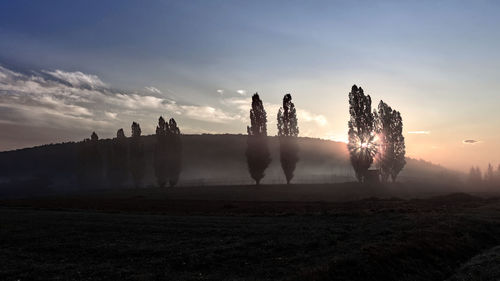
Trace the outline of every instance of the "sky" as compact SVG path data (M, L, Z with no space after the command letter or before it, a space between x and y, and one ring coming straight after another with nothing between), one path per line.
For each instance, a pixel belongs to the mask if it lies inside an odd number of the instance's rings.
M489 162L496 166L500 161L500 92L500 16L500 1L166 1L45 1L1 0L0 5L0 151L64 141L77 141L89 136L93 130L102 138L111 138L120 127L129 135L132 121L140 122L144 135L153 133L159 116L176 119L183 133L246 133L252 93L259 92L268 115L268 129L271 136L276 134L276 115L284 94L291 93L298 112L300 135L342 141L347 140L348 94L353 83L360 86L372 97L374 108L381 99L402 114L408 156L433 162L454 169L466 171L474 164L484 168Z

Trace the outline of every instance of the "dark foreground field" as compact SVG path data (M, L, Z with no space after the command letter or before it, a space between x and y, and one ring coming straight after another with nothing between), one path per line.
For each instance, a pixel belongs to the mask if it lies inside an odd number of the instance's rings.
M387 196L357 200L335 196L325 191L325 186L310 187L310 196L293 187L264 187L235 187L235 192L226 195L229 187L206 189L201 195L185 197L197 188L176 191L148 190L98 192L81 195L0 201L0 280L447 280L500 280L500 200L493 197L475 196L464 194L439 195L424 199L400 199ZM343 188L357 188L354 184Z

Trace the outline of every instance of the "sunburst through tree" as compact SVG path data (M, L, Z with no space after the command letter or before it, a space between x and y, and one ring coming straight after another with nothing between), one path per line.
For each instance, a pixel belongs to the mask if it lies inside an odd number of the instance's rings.
M348 136L349 140L348 145L351 163L356 175L358 181L363 182L365 179L366 173L373 162L374 155L377 153L377 146L376 142L377 138L375 131L374 117L371 108L371 98L369 95L365 95L362 88L355 85L353 85L350 93L349 94L349 105L350 119L348 122Z

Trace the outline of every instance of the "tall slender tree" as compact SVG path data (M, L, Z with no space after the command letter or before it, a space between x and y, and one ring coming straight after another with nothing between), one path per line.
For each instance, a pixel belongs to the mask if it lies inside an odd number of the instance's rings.
M250 116L251 126L247 126L247 130L248 134L247 143L246 155L249 171L251 176L255 181L257 186L265 175L264 173L271 161L271 159L267 139L267 116L262 102L258 94L256 92L252 97L252 108L250 111Z
M299 133L299 130L297 122L296 110L290 94L286 94L283 99L283 105L279 110L277 116L277 125L280 144L280 159L282 168L286 178L287 184L289 184L293 177L296 164L299 160L298 153L297 137Z
M373 162L373 159L377 149L375 142L375 130L374 117L371 108L371 98L369 95L365 95L362 88L355 85L353 85L350 93L349 94L349 105L350 119L348 122L348 147L350 155L350 159L358 181L363 182L367 171Z
M162 116L160 116L156 130L156 142L154 156L154 168L155 174L157 181L159 187L165 187L168 177L167 173L168 155L168 149L167 134L169 130L168 124L166 124Z
M180 129L179 129L175 120L172 117L169 121L168 126L167 139L168 145L168 153L167 174L169 181L170 186L172 187L176 185L179 179L180 174L182 169L182 146Z
M119 129L117 132L117 137L112 141L111 148L110 152L108 156L108 178L112 187L121 187L128 179L128 157L127 140L124 133L123 129Z
M141 139L141 129L139 123L133 122L131 126L132 134L131 139L129 144L130 158L130 170L135 187L137 188L141 186L144 177L145 171L145 167L144 146Z
M387 182L389 177L394 181L396 180L397 176L406 164L405 157L405 148L404 137L402 133L402 129L403 125L400 113L392 108L382 101L380 101L378 108L378 112L374 111L375 122L376 126L375 126L378 138L377 142L378 150L376 156L378 165L382 178L382 182Z
M393 182L395 182L398 175L402 170L406 164L405 156L406 152L405 143L405 139L403 135L403 124L401 115L399 111L396 111L394 118L394 129L392 130L393 134L394 150L394 159L391 171L391 177Z

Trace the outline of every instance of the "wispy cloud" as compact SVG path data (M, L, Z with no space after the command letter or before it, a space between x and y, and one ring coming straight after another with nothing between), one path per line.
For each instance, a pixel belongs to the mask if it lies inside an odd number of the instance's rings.
M411 134L415 134L428 135L432 132L429 131L409 131L406 133Z
M236 92L241 95L246 95L246 91L244 90L240 90L242 89L236 91Z
M324 115L316 114L310 112L305 110L298 110L297 114L297 118L306 122L313 122L322 127L327 125L329 123Z
M152 93L157 94L162 94L162 91L161 91L155 87L151 86L149 87L145 87L145 89Z
M102 87L107 86L95 75L86 74L78 71L76 72L67 72L60 70L53 71L41 71L53 77L59 79L64 82L66 82L73 86L78 87L86 86L91 88Z

